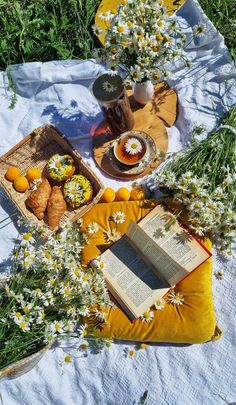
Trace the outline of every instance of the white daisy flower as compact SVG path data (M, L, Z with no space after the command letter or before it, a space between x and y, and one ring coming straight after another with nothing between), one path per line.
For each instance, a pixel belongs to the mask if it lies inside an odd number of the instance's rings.
M86 229L89 234L92 235L98 232L99 231L99 227L97 223L95 222L91 223L90 225L88 225Z
M115 242L121 238L121 235L119 231L115 229L114 229L110 231L105 231L106 237L107 242Z
M117 86L115 86L111 83L107 81L104 81L102 84L102 86L103 90L104 90L109 93L112 92L114 92L117 88Z
M35 241L35 240L31 232L26 232L28 233L24 233L22 236L21 244L22 246L26 245L30 243L34 243Z
M15 312L14 312L10 315L14 322L18 324L23 317L24 316L20 313L22 312L17 311Z
M154 305L156 306L154 307L158 310L162 310L165 306L165 300L162 298L161 298L157 300Z
M61 321L54 321L54 322L50 324L50 328L53 334L62 334L64 331L64 323Z
M101 35L103 32L103 31L100 26L96 25L93 25L92 27L93 33L97 36Z
M112 216L112 220L117 224L121 224L124 223L126 218L125 213L120 211L116 211Z
M140 141L136 138L134 137L129 139L125 142L125 143L124 147L126 152L127 152L132 155L135 155L141 152L142 150L142 145Z
M42 310L40 310L37 315L36 322L38 324L42 324L44 321L46 315L44 311Z
M142 82L140 81L144 78L145 74L143 70L142 70L140 66L137 65L133 66L135 67L131 66L130 71L130 76L133 81L138 82Z
M154 317L154 312L149 310L148 310L143 313L144 314L140 316L142 317L140 317L143 322L151 322Z
M115 25L112 30L113 32L113 33L121 35L125 35L129 33L129 28L127 24L123 23L120 22L120 23L117 24L119 25Z
M136 352L135 348L130 348L132 349L127 348L129 349L126 349L126 357L133 359L135 357L136 353Z
M88 333L87 328L88 325L86 323L84 324L79 326L77 330L79 337L82 338L86 337Z
M64 286L60 291L63 297L63 298L68 299L70 298L73 291L71 287L70 289L70 286Z
M198 23L200 24L196 24L193 28L193 34L197 37L203 37L205 35L207 27L206 24L202 23Z
M175 291L171 292L168 296L169 301L171 304L178 305L182 305L184 301L184 299L183 295L179 292L173 292Z
M105 270L106 268L106 266L104 262L100 259L97 259L93 260L91 264L92 268L99 270Z
M31 184L30 189L34 191L37 190L37 189L42 182L43 180L44 179L41 178L33 180L33 182Z
M18 325L22 330L22 331L26 332L30 330L30 326L29 322L25 321L26 320L21 320L18 324Z

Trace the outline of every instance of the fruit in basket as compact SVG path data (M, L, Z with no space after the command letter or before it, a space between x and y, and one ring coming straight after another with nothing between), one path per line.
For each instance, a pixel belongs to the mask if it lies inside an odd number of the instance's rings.
M14 166L10 166L7 170L5 174L5 178L9 181L13 182L16 178L20 177L21 173L21 171L18 167Z
M56 186L52 187L52 191L48 201L47 210L48 220L48 224L50 229L53 230L57 227L63 215L67 208L67 205L63 197L62 191L61 191L60 187Z
M42 173L40 169L36 167L32 167L27 170L26 175L27 178L30 183L34 181L35 180L40 179L42 175Z
M44 218L44 214L46 210L48 202L51 192L51 187L47 179L43 179L42 183L41 183L37 189L37 190L31 192L30 196L28 197L26 201L26 205L30 208L31 208L35 216L40 220Z
M29 183L26 177L24 176L20 176L15 179L13 185L14 183L14 186L15 190L22 193L29 189Z
M145 199L145 190L140 186L135 186L137 187L133 187L130 193L130 200L132 201L141 200Z
M128 201L130 198L130 192L126 187L122 187L120 188L116 191L116 195L115 200L118 201Z
M85 176L81 175L74 175L65 182L63 191L64 197L68 204L74 208L80 207L80 206L85 204L92 199L93 193L93 189L91 183Z
M49 177L54 180L60 182L66 180L74 174L76 168L75 165L73 158L69 155L68 154L62 155L58 154L54 154L49 160L47 163L46 168Z
M111 188L107 187L107 189L106 187L101 198L101 202L107 203L112 202L115 200L115 191Z

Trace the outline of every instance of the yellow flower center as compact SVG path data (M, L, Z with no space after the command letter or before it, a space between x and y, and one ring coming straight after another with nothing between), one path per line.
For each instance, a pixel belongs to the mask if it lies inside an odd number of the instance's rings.
M150 345L143 343L140 345L141 350L142 349L144 349L148 347Z
M75 188L71 190L71 194L74 195L78 192L77 191Z
M89 344L85 343L84 343L80 345L80 348L84 350L88 348L89 346Z
M71 290L67 289L64 290L65 295L69 296L71 294Z
M158 28L159 27L162 27L163 25L163 21L159 20L157 23Z
M66 363L70 363L72 360L71 356L67 355L68 356L65 356L64 360Z
M40 293L43 291L39 288L37 288L36 287L35 292Z
M29 307L27 306L26 305L23 309L24 312L27 313L29 312Z
M30 256L30 252L29 251L25 251L24 253L24 257L26 257Z
M15 315L18 319L22 316L20 312L16 312Z
M117 30L119 33L123 33L125 30L123 26L119 26L118 25Z
M131 27L133 26L133 22L129 21L128 20L127 24L130 28Z
M143 39L143 34L142 36L141 34L137 36L138 41L144 40Z
M56 331L59 331L60 329L60 324L55 324L55 326L54 327Z
M111 48L112 55L113 53L114 55L117 51L117 48Z
M79 275L79 271L78 268L75 268L74 273L77 277Z
M26 326L26 322L20 322L19 325L23 330Z
M88 281L88 278L85 274L82 278L83 281Z
M155 73L152 75L153 80L157 80L160 79L160 75Z
M111 37L110 42L112 44L116 44L116 38L115 37Z
M83 336L86 337L88 333L86 329L83 331Z
M45 258L50 259L51 258L51 254L49 252L45 252Z
M60 168L62 165L62 163L60 162L58 162L54 165L58 168Z
M32 237L32 233L27 233L25 234L24 234L23 238L24 240L28 240Z
M136 352L135 351L134 349L130 349L129 351L129 355L132 357L134 357Z
M156 34L156 39L157 41L161 41L163 38L163 36L159 33Z
M131 148L135 150L136 148L137 150L137 144L135 143L133 143L129 146L131 146Z
M126 46L130 43L127 41L121 41L121 45Z
M44 312L41 314L41 319L44 320L46 315Z
M157 46L153 46L152 49L154 52L158 52L160 50L159 46L155 45Z
M150 316L149 312L145 311L147 312L144 312L143 317L146 319L148 319Z
M195 203L194 206L196 208L200 208L201 206L201 204L199 203Z

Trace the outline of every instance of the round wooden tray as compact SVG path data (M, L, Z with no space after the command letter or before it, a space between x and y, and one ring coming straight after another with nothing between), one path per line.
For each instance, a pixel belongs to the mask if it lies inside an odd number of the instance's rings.
M133 129L143 131L150 135L153 139L156 145L157 150L163 153L166 153L168 146L168 135L165 126L172 126L176 120L177 114L177 96L175 92L164 85L164 83L161 83L155 86L155 90L153 100L145 105L141 105L135 101L132 95L132 91L128 89L128 94L131 106L134 116L135 123ZM112 177L129 180L144 176L152 172L160 163L157 159L152 162L150 166L145 169L142 173L131 175L128 173L127 168L121 166L118 168L112 165L110 159L110 155L107 151L117 137L116 135L112 134L106 121L103 121L96 130L93 137L93 148L94 158L99 168Z

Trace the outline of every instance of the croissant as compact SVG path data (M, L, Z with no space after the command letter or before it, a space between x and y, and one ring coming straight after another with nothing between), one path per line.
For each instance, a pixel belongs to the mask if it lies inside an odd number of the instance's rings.
M37 190L31 192L30 196L27 198L26 203L29 208L31 208L36 217L40 220L44 218L44 214L46 210L48 201L51 191L51 187L47 179L43 179L42 183L41 183L37 189Z
M53 230L57 227L63 215L67 208L67 205L63 197L62 191L61 191L60 187L56 186L54 186L50 197L48 201L47 211L48 219L48 224L50 229Z

